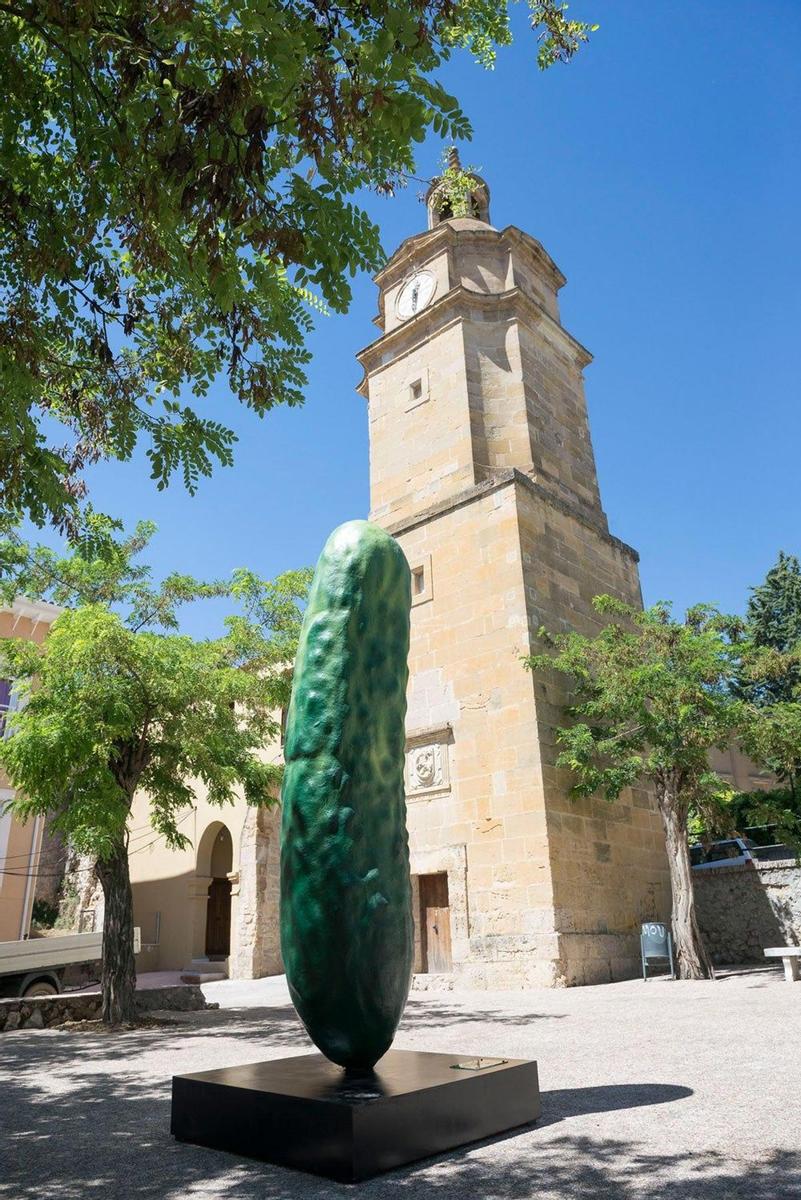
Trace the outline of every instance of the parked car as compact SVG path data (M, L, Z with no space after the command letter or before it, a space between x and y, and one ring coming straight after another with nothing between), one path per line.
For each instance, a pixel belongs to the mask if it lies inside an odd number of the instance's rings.
M771 848L774 846L782 844L778 840L778 835L779 827L775 824L771 825L753 826L742 829L742 835L748 843L758 849L763 848Z
M739 866L756 862L755 845L749 838L737 837L718 841L705 845L701 843L694 844L690 848L691 865L694 870Z
M751 847L755 858L761 862L775 861L785 859L794 859L798 860L801 855L801 847L779 840L780 829L776 824L771 826L748 827L742 831L743 836Z

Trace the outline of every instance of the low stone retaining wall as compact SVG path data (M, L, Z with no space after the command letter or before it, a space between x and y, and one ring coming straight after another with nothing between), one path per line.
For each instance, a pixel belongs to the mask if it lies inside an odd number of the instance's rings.
M767 946L801 945L801 868L793 859L752 865L693 871L693 879L697 910L701 929L715 964L724 965L751 962L766 963L763 952Z
M102 999L99 993L79 994L64 993L57 996L24 999L20 998L0 1000L0 1032L10 1032L20 1029L53 1027L69 1022L98 1020L101 1016ZM217 1006L207 1004L199 986L183 985L162 988L144 989L136 993L137 1011L141 1014L157 1011L197 1011Z

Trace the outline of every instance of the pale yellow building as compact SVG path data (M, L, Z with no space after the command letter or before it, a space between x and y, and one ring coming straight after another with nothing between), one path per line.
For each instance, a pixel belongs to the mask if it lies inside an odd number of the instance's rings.
M0 941L11 941L26 938L29 933L43 830L43 817L23 823L11 814L9 806L16 794L5 775L0 772ZM42 643L60 610L56 605L19 598L12 605L0 608L0 638L23 638ZM14 709L15 699L12 679L0 679L0 736L5 736L9 713Z
M583 389L583 372L591 356L561 325L557 298L565 278L539 242L513 225L500 230L490 225L488 188L476 178L472 217L449 218L436 187L428 197L429 229L405 240L378 276L380 336L360 354L370 434L371 518L397 536L413 567L413 597L406 778L416 923L418 983L431 986L511 987L576 984L626 977L639 969L638 933L641 920L670 917L668 878L660 821L646 792L632 793L616 804L569 798L567 777L555 768L554 732L565 697L556 680L535 679L522 667L540 625L591 632L599 626L590 601L603 591L640 604L637 553L610 534L600 498ZM218 811L201 799L184 824L192 849L170 853L147 827L145 797L135 806L131 857L136 923L143 931L140 970L187 967L248 977L279 971L277 811L257 813L240 804Z
M195 809L189 810L180 827L191 843L185 850L170 851L148 825L147 798L138 794L133 807L130 864L134 898L134 922L141 929L142 949L137 961L138 972L186 969L193 974L223 974L247 979L281 972L278 932L278 872L279 864L278 811L249 808L243 801L221 808L208 804L199 785Z

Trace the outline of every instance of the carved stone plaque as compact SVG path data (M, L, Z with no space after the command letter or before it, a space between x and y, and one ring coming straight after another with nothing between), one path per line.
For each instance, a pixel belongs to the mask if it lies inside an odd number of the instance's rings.
M448 752L448 746L444 734L440 737L432 733L425 741L421 740L416 741L407 748L406 761L406 790L408 796L413 797L429 793L448 790L450 786Z

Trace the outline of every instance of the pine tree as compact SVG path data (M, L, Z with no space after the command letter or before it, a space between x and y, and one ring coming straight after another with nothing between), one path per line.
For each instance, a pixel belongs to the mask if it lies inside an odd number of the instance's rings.
M528 666L542 676L553 670L571 678L572 701L556 734L560 749L555 765L572 771L575 796L599 795L615 802L626 789L644 782L653 789L663 825L673 900L672 926L679 979L712 977L713 969L696 917L688 839L689 819L719 805L722 780L709 768L708 755L712 747L724 747L739 733L745 707L725 686L731 677L735 650L726 632L726 620L714 609L700 605L688 610L684 621L674 620L666 603L641 611L608 596L596 596L592 606L610 622L592 638L575 632L550 634L542 628L539 633L549 651L526 659Z
M748 639L755 650L762 651L765 662L771 666L761 677L751 676L740 681L739 685L742 696L759 707L788 702L798 698L798 691L801 684L801 666L795 653L801 646L801 565L796 557L780 551L777 563L768 572L763 583L751 589L746 618Z
M791 807L796 810L801 793L801 566L797 557L780 552L776 565L769 570L763 583L753 589L748 603L741 654L740 668L734 689L749 705L752 714L743 739L743 746L753 759L774 773L789 792Z

